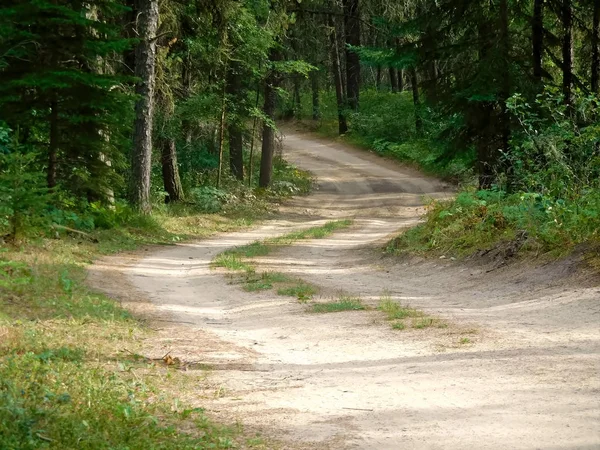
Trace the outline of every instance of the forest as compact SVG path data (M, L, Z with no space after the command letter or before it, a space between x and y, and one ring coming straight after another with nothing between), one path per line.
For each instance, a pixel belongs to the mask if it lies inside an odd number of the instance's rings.
M153 419L173 409L167 402L134 401L132 392L153 391L129 371L141 360L134 355L107 388L101 372L78 370L87 353L70 346L75 340L103 355L113 355L115 343L145 337L145 326L114 302L85 288L85 265L98 256L153 243L169 243L248 227L272 213L284 199L309 193L314 186L313 175L283 158L284 128L289 126L405 165L448 183L457 194L443 202L429 199L423 221L386 244L385 253L460 258L508 243L512 251L557 259L580 247L592 252L596 266L600 227L600 0L86 0L5 0L0 7L0 352L0 441L6 435L7 448L78 448L81 432L95 443L111 435L116 442L137 442L132 448L234 448L235 433L213 424L199 409L177 411L177 425L191 419L204 430L202 437L182 435ZM84 413L71 397L93 391L99 400Z
M186 202L204 210L219 210L234 183L265 189L293 190L280 166L281 179L273 181L273 164L281 164L276 156L276 119L298 119L329 135L335 132L376 152L405 161L466 186L476 186L479 193L461 196L458 207L486 216L489 226L525 228L533 220L544 230L559 222L571 237L546 229L539 238L552 247L584 240L595 234L598 203L599 2L557 0L470 2L458 0L398 3L350 0L340 2L182 2L165 2L65 1L10 2L1 8L0 88L2 157L2 223L7 239L15 239L20 230L46 224L88 229L117 225L121 209L149 215L154 204ZM438 213L436 227L448 227ZM448 219L454 214L442 208Z

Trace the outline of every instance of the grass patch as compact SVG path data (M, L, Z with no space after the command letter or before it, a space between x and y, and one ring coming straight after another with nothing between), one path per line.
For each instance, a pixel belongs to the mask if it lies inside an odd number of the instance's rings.
M293 167L278 158L275 163L273 189L253 190L225 176L222 191L207 187L189 194L186 203L166 205L158 198L151 216L137 214L123 202L117 201L113 209L94 206L65 211L54 209L48 221L60 226L47 239L49 227L27 222L23 234L28 237L16 246L4 246L0 237L0 449L77 449L103 448L156 449L241 448L245 442L240 426L222 427L210 422L201 408L189 408L177 398L193 378L156 361L141 356L143 343L154 332L111 299L87 289L85 266L99 255L134 249L147 244L172 244L191 238L204 238L218 232L233 231L253 224L273 209L273 201L286 196L309 192L312 181L309 174ZM244 249L242 253L223 256L222 263L243 270L242 258L259 255L262 250L258 244ZM0 236L6 235L5 223L0 220ZM253 445L258 448L267 447L256 437ZM266 281L283 280L275 275L267 275ZM68 229L82 230L84 235ZM32 216L43 216L33 211Z
M407 306L403 306L399 303L392 300L388 296L381 299L379 306L379 309L385 313L387 317L387 320L397 320L401 319L421 317L425 314L423 312Z
M364 310L367 308L363 304L360 298L356 297L342 296L338 301L326 303L319 303L311 305L310 312L319 313L330 313L346 311L351 311Z
M438 328L447 328L447 323L437 318L426 315L423 311L407 306L401 304L392 300L388 294L384 294L381 298L379 304L378 309L386 314L386 319L391 322L392 328L396 330L403 330L407 328L420 329L433 327Z
M246 275L243 288L247 291L252 292L272 289L274 284L279 283L287 283L293 280L284 274L277 272L265 272L258 274L254 272L247 272Z
M235 272L245 272L243 282L245 291L254 292L276 288L278 295L295 297L301 301L306 301L312 298L318 291L317 287L298 279L294 280L278 272L266 272L257 274L255 265L249 260L253 258L267 255L279 246L290 245L298 240L315 239L323 238L338 230L348 227L352 224L352 220L339 220L328 222L323 225L309 228L304 230L296 231L277 237L255 242L227 250L216 256L211 263L212 267L220 267Z
M423 317L417 318L412 320L412 327L416 329L423 329L432 327L439 328L447 328L447 324L440 319L431 317Z
M510 258L522 251L533 255L545 254L554 258L566 255L579 244L600 242L600 234L596 212L600 210L600 193L592 190L581 194L574 194L572 199L554 199L537 194L522 193L509 195L503 192L483 191L463 191L452 201L433 202L429 207L425 222L403 233L388 244L387 251L391 253L404 253L436 256L440 255L462 257L484 250L505 259Z
M231 271L243 271L247 272L253 270L253 266L243 261L239 254L225 252L225 253L218 254L212 262L213 267L220 267L225 268Z
M298 280L293 283L295 284L280 287L276 290L278 295L294 297L301 301L306 301L312 298L319 291L316 287L302 280Z
M269 239L265 242L269 245L277 246L280 245L290 245L299 240L316 239L322 239L339 230L346 228L354 222L349 219L342 220L331 221L321 226L312 227L304 230L295 231L279 237Z
M176 379L186 383L185 376L156 363L136 356L141 352L142 342L153 333L111 299L88 290L85 285L85 263L98 252L99 245L67 238L62 240L40 240L17 249L5 247L0 250L0 432L3 448L25 449L42 448L95 448L100 444L108 448L173 448L182 449L235 447L239 434L237 429L217 426L207 419L202 409L187 408L180 403L172 384ZM170 380L168 390L164 383L165 378Z

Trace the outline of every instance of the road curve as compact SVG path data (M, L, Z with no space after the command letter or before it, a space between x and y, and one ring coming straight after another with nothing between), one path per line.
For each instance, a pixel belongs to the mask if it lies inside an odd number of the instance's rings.
M287 130L284 145L285 158L317 176L318 189L309 196L296 198L282 206L280 216L252 230L222 235L204 241L157 249L126 269L129 282L153 303L157 320L169 331L155 351L159 357L168 351L197 367L212 367L208 380L214 392L202 388L186 399L222 418L235 419L281 441L283 448L340 449L600 449L600 306L597 283L572 271L575 262L562 262L535 269L522 264L487 272L489 267L448 261L398 261L382 258L377 246L398 229L416 223L427 197L443 198L449 195L447 185L387 160L309 135ZM330 237L285 248L257 261L262 270L278 270L297 275L320 286L325 298L343 290L375 306L382 294L444 318L451 324L447 329L394 331L375 310L315 315L295 300L269 293L246 293L224 273L209 269L211 258L227 248L339 218L355 218L355 225Z

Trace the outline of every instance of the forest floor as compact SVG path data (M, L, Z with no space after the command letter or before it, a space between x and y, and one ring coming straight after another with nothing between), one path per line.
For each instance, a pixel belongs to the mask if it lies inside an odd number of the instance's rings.
M417 223L427 198L444 198L453 194L448 186L388 160L296 131L286 130L284 158L315 175L318 187L312 194L287 201L276 218L250 230L224 234L206 240L106 257L90 268L89 284L120 300L135 313L151 319L156 335L145 343L144 356L161 359L168 352L189 375L205 374L205 380L175 394L190 405L202 407L219 420L240 423L275 440L272 448L451 449L585 449L600 448L600 284L596 276L581 269L578 255L551 264L522 260L505 264L497 259L474 258L466 261L388 257L380 250L383 243L401 229ZM211 261L224 250L335 220L353 218L353 225L319 240L303 240L252 260L258 270L279 272L308 281L320 290L310 304L269 291L247 292L227 270L211 268ZM383 298L421 310L442 326L407 325L405 329L394 329L378 306ZM312 302L331 302L342 294L360 298L366 309L320 314L311 311Z

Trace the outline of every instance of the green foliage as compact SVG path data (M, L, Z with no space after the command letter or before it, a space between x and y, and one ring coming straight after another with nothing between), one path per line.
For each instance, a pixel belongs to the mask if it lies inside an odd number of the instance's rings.
M520 193L508 195L503 192L480 191L476 192L462 192L454 201L433 203L426 217L425 223L407 231L390 243L388 249L395 252L404 251L453 256L464 256L479 250L487 250L503 242L508 243L516 241L519 247L515 250L526 249L535 251L564 253L579 243L600 239L599 231L600 191L594 190L569 200L554 198L535 193ZM526 236L526 241L520 242Z
M410 92L394 94L372 90L361 91L361 111L347 113L350 130L343 138L347 141L372 150L381 155L414 165L429 173L456 180L466 181L472 179L475 156L473 151L460 152L448 157L448 143L437 138L443 126L431 118L427 123L427 133L419 136L415 129L414 106ZM318 131L329 136L337 135L337 108L335 98L331 93L326 93L321 100L321 120L318 126ZM310 100L305 96L302 103L304 108L303 115L309 115Z
M0 8L0 28L3 32L0 41L0 54L4 58L5 66L0 72L0 108L9 127L15 130L20 129L19 144L26 144L28 152L38 153L45 162L50 152L54 152L57 163L55 168L56 180L66 190L79 197L94 196L104 200L109 189L118 187L121 179L117 170L123 167L129 138L133 108L132 99L122 85L129 80L102 66L106 61L114 59L129 47L130 42L122 38L120 27L116 21L125 8L117 1L106 2L94 0L85 4L74 2L58 4L44 0L34 1L15 0Z
M11 240L16 241L25 231L27 227L34 227L48 221L43 212L48 206L50 199L43 174L37 170L36 163L37 155L33 153L23 153L22 148L16 145L10 145L5 141L0 141L0 230L6 230Z

